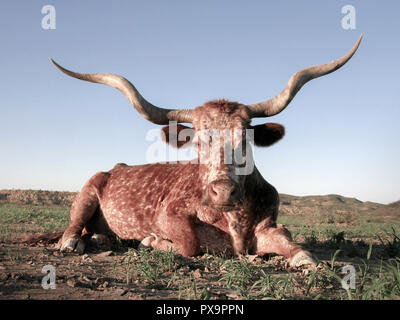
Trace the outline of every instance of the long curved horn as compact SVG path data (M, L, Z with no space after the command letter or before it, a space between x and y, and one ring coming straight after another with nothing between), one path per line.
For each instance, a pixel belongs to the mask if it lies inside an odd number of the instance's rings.
M113 74L103 74L99 73L95 74L86 74L73 72L64 68L59 65L52 59L49 60L60 70L70 76L79 79L96 83L99 83L111 86L119 90L124 94L135 109L146 119L156 124L164 125L169 123L169 121L185 122L190 123L192 119L192 110L185 109L177 110L160 108L153 105L143 98L137 90L128 80L121 76Z
M275 115L281 112L291 101L304 84L313 79L317 78L335 71L341 67L351 58L358 48L364 34L361 34L356 44L346 55L339 59L328 63L310 67L299 71L293 75L291 77L286 87L283 91L273 98L259 103L248 105L249 116L252 118L259 117L267 117Z

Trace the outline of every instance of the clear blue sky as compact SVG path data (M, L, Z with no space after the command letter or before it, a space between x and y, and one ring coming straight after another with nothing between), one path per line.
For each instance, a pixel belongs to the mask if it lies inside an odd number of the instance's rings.
M376 202L389 203L400 199L400 102L399 59L400 1L232 1L224 0L200 1L176 0L140 1L6 1L0 3L0 61L2 73L0 80L0 188L21 188L78 191L94 172L110 170L115 163L141 164L146 162L146 151L152 142L145 139L147 132L157 126L144 120L130 105L124 96L115 89L70 78L58 71L48 60L52 57L63 66L79 72L108 72L120 74L132 81L145 97L154 104L170 108L195 107L208 100L222 97L248 104L258 102L274 96L284 88L290 76L301 68L330 61L342 56L352 47L363 31L365 36L357 54L339 71L308 83L283 113L269 119L257 119L254 123L279 122L286 127L286 137L273 147L255 149L256 165L266 179L282 193L298 195L338 194ZM350 3L356 7L356 30L344 30L341 26L341 7ZM56 30L42 30L42 7L48 3L56 7Z

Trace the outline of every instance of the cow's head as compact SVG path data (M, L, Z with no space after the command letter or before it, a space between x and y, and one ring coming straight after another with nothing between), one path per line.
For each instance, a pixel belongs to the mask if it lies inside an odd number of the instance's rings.
M268 146L281 139L284 134L284 127L274 123L252 126L247 107L238 103L225 100L217 100L208 102L193 110L192 127L174 123L162 128L162 137L164 141L173 146L178 148L190 146L194 147L199 157L193 161L199 163L199 173L203 190L203 204L212 204L216 207L225 208L235 208L235 204L242 205L245 178L253 172L254 166L251 148L251 143L260 146Z
M252 172L252 158L249 140L253 140L254 144L258 146L268 146L281 139L284 134L284 127L278 124L268 123L261 125L251 126L251 119L259 117L269 117L277 114L284 110L304 84L313 79L330 73L340 68L351 58L357 49L362 38L362 34L354 47L343 57L332 62L311 67L301 70L291 77L285 89L273 98L259 103L247 105L222 100L212 101L194 109L182 109L176 110L157 107L145 100L131 83L123 77L113 74L83 74L66 70L51 60L61 71L73 77L83 80L109 85L121 91L140 114L148 120L156 124L167 125L162 131L166 142L178 147L190 144L194 146L199 154L200 170L200 176L204 190L203 202L219 207L235 206L243 200L243 187L246 176ZM177 123L190 123L194 127L187 127Z

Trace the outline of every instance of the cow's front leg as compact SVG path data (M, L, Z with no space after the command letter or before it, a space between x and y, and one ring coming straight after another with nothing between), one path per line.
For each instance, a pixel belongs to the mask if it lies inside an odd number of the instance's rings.
M99 205L99 199L98 197L99 191L106 182L108 177L106 173L99 172L92 177L84 186L75 199L71 207L70 214L70 223L60 240L61 247L61 251L75 251L81 254L84 252L86 244L85 238L89 238L87 236L81 237L86 234L89 235L87 231L88 226Z
M264 255L268 253L273 253L285 256L288 260L290 266L295 267L306 265L316 266L318 262L316 258L312 254L293 242L289 231L281 225L276 226L278 227L265 227L259 230L256 228L254 240L254 248L257 255Z
M194 217L184 214L179 213L174 210L168 210L160 215L157 220L157 224L159 231L144 239L141 244L150 247L165 251L172 250L176 253L186 257L190 257L200 253L200 245L195 232Z

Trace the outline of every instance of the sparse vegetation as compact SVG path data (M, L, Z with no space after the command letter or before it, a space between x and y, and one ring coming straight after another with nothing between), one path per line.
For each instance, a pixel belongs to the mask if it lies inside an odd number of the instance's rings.
M165 281L161 281L161 276L167 274L172 274L178 265L177 256L171 251L165 252L157 250L143 249L140 250L130 249L125 254L122 263L125 269L126 279L126 283L128 284L135 280L140 280L152 284L159 282L165 285Z
M0 241L14 239L23 235L40 232L53 232L63 230L68 226L69 220L69 208L60 206L50 206L36 205L0 203Z
M245 259L239 260L235 258L233 259L226 260L221 269L222 276L220 279L223 283L225 287L229 289L233 289L238 292L240 296L245 298L249 298L252 296L250 294L252 285L257 281L260 275L260 269L259 269L251 263Z
M35 276L39 269L29 276L29 266L48 264L50 260L61 267L65 266L65 271L58 271L59 286L73 290L92 290L90 294L114 294L118 299L127 298L228 299L400 299L400 220L395 212L399 205L395 203L388 206L390 214L384 215L384 206L336 196L307 197L301 205L301 198L286 196L283 214L279 217L278 222L286 225L295 240L320 258L321 262L316 271L302 268L289 268L284 258L277 256L264 257L246 256L241 259L223 254L213 254L206 253L201 256L187 259L170 252L137 248L138 242L115 239L112 245L113 255L96 267L91 259L99 253L95 250L87 253L86 257L73 254L59 256L58 251L51 247L42 247L28 258L26 252L35 248L24 248L10 243L15 237L40 232L51 232L63 230L69 223L69 207L52 204L30 203L11 203L0 197L0 263L6 269L0 269L0 277L5 285L0 287L0 292L4 291L3 298L7 296L7 282L15 286L16 281L34 280L32 285L40 286ZM345 265L352 265L356 271L356 289L343 289L341 282L344 276L343 269ZM47 193L47 198L60 202L52 195ZM25 274L14 272L15 269L24 270ZM28 199L35 199L35 194L31 192ZM336 207L341 213L330 211ZM101 274L95 273L101 265ZM22 193L18 193L21 199L25 199ZM73 268L68 264L75 260ZM347 211L343 211L345 206L349 206Z

